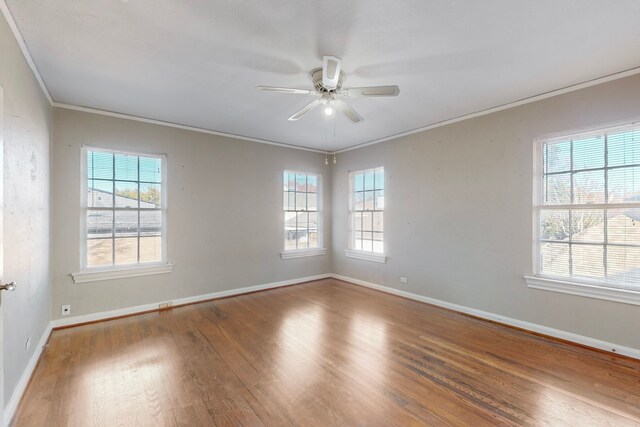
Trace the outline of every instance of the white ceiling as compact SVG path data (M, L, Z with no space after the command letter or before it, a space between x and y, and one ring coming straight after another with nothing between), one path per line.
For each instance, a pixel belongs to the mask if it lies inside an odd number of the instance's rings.
M482 1L410 0L314 1L300 0L191 1L149 0L5 0L15 22L54 101L304 147L333 150L353 146L640 66L640 0L502 0ZM347 76L343 87L398 84L402 90L398 97L348 100L366 121L355 125L342 116L336 118L336 144L326 147L323 114L317 109L296 122L286 121L289 116L311 100L307 97L257 91L254 86L265 85L311 88L308 71L321 65L322 55L340 56Z

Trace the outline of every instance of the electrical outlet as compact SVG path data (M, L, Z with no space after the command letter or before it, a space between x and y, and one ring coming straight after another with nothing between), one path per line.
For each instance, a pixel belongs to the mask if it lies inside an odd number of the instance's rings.
M172 301L167 301L169 302L160 303L159 305L159 309L167 309L171 307L172 303Z
M406 284L408 281L406 277L400 277L400 282L404 284Z
M69 305L63 305L61 311L62 316L66 316L70 314L71 312L71 306Z
M25 351L28 351L30 346L31 337L28 337L25 342Z

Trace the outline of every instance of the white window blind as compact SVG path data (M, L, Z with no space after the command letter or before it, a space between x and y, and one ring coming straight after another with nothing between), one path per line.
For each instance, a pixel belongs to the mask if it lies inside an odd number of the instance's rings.
M85 188L82 207L84 249L82 263L83 269L102 268L166 262L165 223L166 198L164 178L165 156L129 153L90 148L84 148L84 171Z
M615 287L640 289L640 126L614 128L585 134L556 138L540 142L538 146L538 166L536 215L538 224L537 237L537 274L554 278L570 278L576 281Z
M301 172L285 171L283 180L284 220L284 251L319 248L320 242L320 219L319 209L321 197L320 190L320 177L315 174Z
M376 253L380 254L384 253L384 167L379 168L350 172L350 242L349 246L351 250Z

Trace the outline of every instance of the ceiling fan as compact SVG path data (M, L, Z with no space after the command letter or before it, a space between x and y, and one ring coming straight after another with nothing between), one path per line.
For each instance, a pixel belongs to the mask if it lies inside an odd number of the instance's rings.
M291 116L288 120L295 121L299 119L306 113L319 106L324 105L324 114L328 116L333 115L336 109L342 111L353 123L358 123L364 120L358 113L345 102L342 98L369 97L380 97L397 96L401 90L396 85L388 86L360 87L343 89L342 84L345 76L341 69L341 59L334 56L323 56L323 66L314 70L310 73L314 86L313 90L266 86L258 86L257 89L268 91L319 97Z

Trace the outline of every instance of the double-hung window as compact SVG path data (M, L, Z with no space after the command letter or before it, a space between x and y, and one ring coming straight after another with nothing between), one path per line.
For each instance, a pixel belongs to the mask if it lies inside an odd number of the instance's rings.
M616 288L640 292L640 125L606 129L599 131L544 140L537 142L535 199L535 269L537 276L611 289Z
M132 267L166 263L166 192L165 177L166 159L164 155L155 155L132 153L85 147L83 151L84 159L83 163L84 185L82 201L82 271L89 271L96 269L116 269L122 267Z
M346 254L352 257L384 262L384 172L383 166L377 168L358 171L349 173L350 189L350 207L349 218L350 226L349 249Z
M320 255L327 252L322 247L321 218L321 178L318 174L290 171L284 171L283 180L284 224L284 247L283 258L290 258L311 255Z

